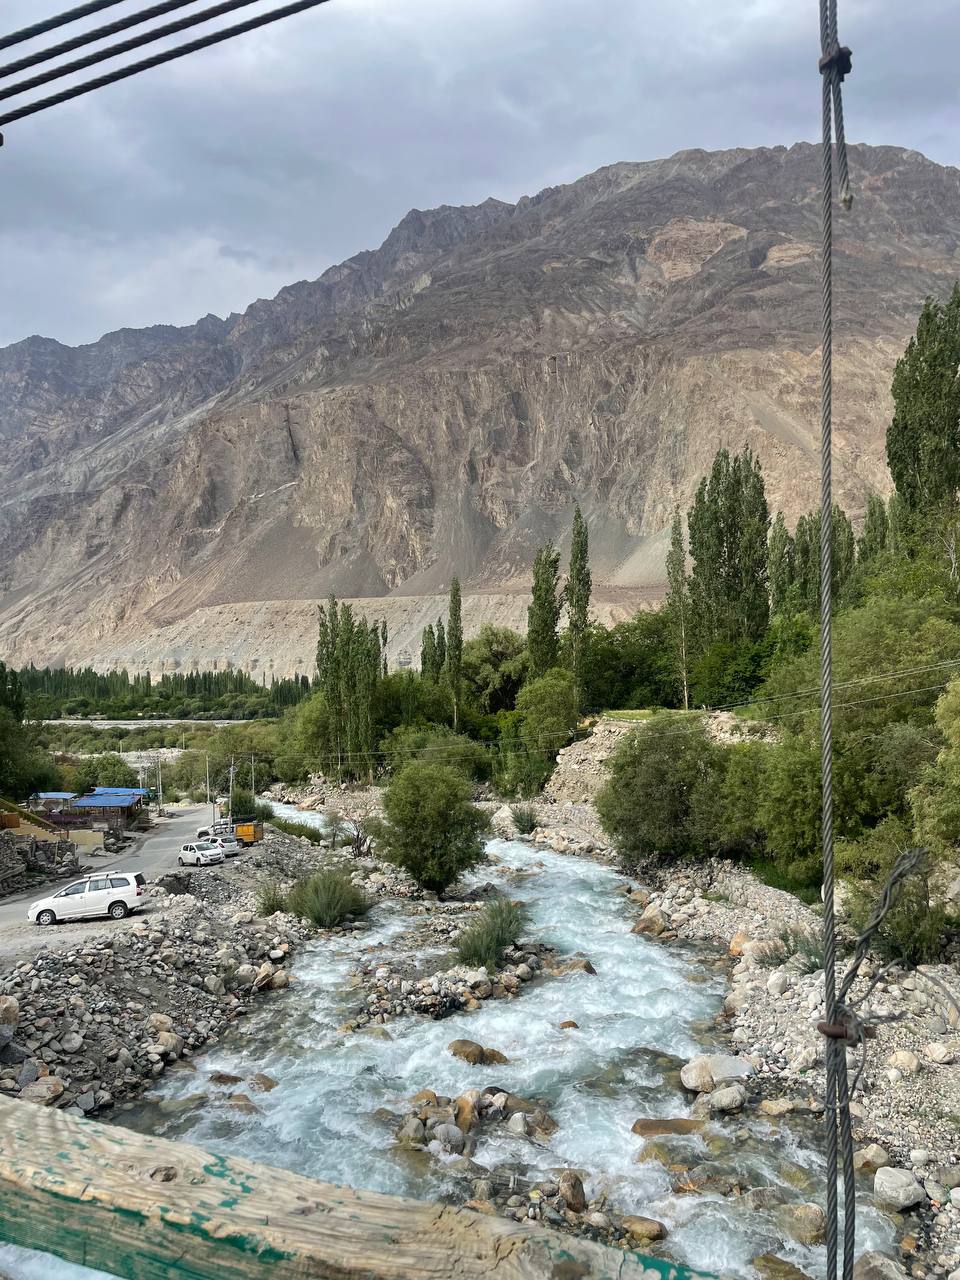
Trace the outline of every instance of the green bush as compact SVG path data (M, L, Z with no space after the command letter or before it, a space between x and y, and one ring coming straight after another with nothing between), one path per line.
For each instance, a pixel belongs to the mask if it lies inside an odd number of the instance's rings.
M259 917L267 917L277 912L286 910L286 897L283 892L278 881L274 880L262 881L256 891L255 896L256 912Z
M380 743L392 771L398 771L408 764L414 762L448 766L469 779L486 781L492 774L492 759L489 750L466 735L456 733L442 725L406 725L395 728Z
M328 868L298 881L286 897L286 909L293 914L311 922L318 927L329 928L339 923L347 917L364 915L370 908L370 903L365 894L358 888L347 874L337 869Z
M459 773L445 766L410 763L394 778L384 793L383 805L385 820L370 827L385 857L409 872L421 887L441 894L464 872L476 865L484 857L483 836L488 827L488 818L470 802L471 786Z
M906 880L874 939L873 948L886 958L912 965L937 962L942 959L949 922L944 910L932 902L929 887L930 859L926 857ZM856 841L838 841L836 853L838 873L849 878L850 898L848 907L851 923L858 932L862 931L882 890L894 863L902 850L913 845L912 832L900 819L891 816Z
M463 963L472 967L485 967L491 974L498 966L503 950L517 942L527 920L527 913L522 904L502 899L498 899L487 904L477 921L464 930L458 941L457 950L459 958Z
M625 864L653 854L671 858L689 854L711 853L716 846L725 753L708 737L701 719L659 713L625 737L609 762L610 778L597 796L597 809L605 831L616 844Z
M516 804L511 806L510 811L517 830L520 834L530 834L540 826L536 811L532 805Z

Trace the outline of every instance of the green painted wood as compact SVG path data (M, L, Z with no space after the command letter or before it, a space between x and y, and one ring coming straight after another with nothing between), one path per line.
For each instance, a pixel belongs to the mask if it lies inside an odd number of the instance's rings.
M701 1280L695 1273L667 1262L582 1241L533 1224L522 1224L460 1208L344 1188L239 1159L213 1155L191 1145L143 1135L14 1100L0 1098L0 1238L133 1280L404 1280L470 1280L495 1273L500 1280Z

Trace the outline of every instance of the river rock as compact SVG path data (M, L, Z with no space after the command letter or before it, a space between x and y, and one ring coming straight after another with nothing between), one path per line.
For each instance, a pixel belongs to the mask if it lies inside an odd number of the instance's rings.
M17 1027L19 1018L19 1003L15 997L8 995L0 995L0 1026Z
M222 980L215 974L207 974L203 980L203 984L205 988L211 995L218 996L224 995L226 989Z
M57 1077L49 1075L40 1078L22 1088L18 1098L23 1101L33 1102L41 1105L50 1106L61 1097L65 1089L64 1083Z
M904 1075L914 1075L920 1070L920 1060L911 1050L901 1050L894 1051L887 1059L887 1065L899 1071Z
M811 1246L822 1244L826 1237L827 1216L820 1206L814 1203L782 1205L777 1211L776 1216L777 1223L785 1234L799 1243Z
M276 1080L262 1072L258 1072L253 1075L247 1083L253 1089L260 1092L270 1092L279 1086Z
M872 1174L890 1164L890 1157L884 1148L875 1143L872 1143L854 1152L854 1170Z
M258 972L256 967L250 964L240 964L234 972L233 976L233 980L236 986L240 988L245 989L252 987L257 979Z
M922 1186L911 1171L890 1167L882 1167L876 1172L874 1182L874 1195L879 1202L898 1210L905 1210L916 1206L926 1201L926 1194Z
M452 1042L447 1046L449 1052L454 1056L473 1065L488 1065L507 1064L509 1060L498 1050L484 1047L472 1041L459 1039Z
M443 1123L436 1126L433 1130L431 1136L440 1146L443 1151L456 1154L461 1154L465 1146L465 1135L457 1125L450 1123Z
M668 1234L666 1226L660 1221L640 1215L624 1215L621 1219L621 1223L629 1238L639 1244L644 1245L654 1241L664 1239Z
M752 1264L761 1280L810 1280L809 1275L790 1262L774 1254L764 1254L756 1257L752 1260Z
M586 1199L582 1180L574 1170L566 1169L561 1173L558 1183L558 1192L566 1207L575 1213L583 1213L586 1209Z
M577 1022L568 1019L559 1023L559 1029L579 1029L579 1025Z
M731 957L738 958L742 957L744 945L750 941L749 935L744 930L738 930L733 936L730 941L728 950Z
M454 1102L454 1110L457 1126L465 1133L471 1132L478 1122L478 1104L481 1092L477 1089L470 1089L461 1094Z
M422 1147L426 1141L426 1130L421 1120L415 1116L409 1116L404 1119L396 1135L398 1144L403 1147Z
M83 1046L84 1039L80 1033L71 1031L61 1037L60 1043L64 1053L71 1054L77 1054Z
M741 1081L755 1074L753 1066L744 1059L733 1055L712 1054L699 1055L687 1062L681 1070L681 1081L688 1090L695 1092L708 1092L719 1086Z
M154 1012L148 1016L145 1024L148 1032L155 1035L161 1032L174 1032L174 1023L171 1017L166 1014L158 1012Z
M685 1135L696 1133L702 1130L705 1122L701 1119L695 1118L677 1118L673 1119L641 1118L634 1122L631 1131L635 1134L644 1137L655 1137L672 1134Z
M734 1083L715 1090L707 1095L706 1106L711 1112L722 1113L731 1113L741 1110L748 1100L747 1090L742 1084Z
M871 1251L862 1254L855 1262L853 1270L854 1280L904 1280L907 1274L895 1259L877 1251Z
M507 1119L506 1127L509 1132L521 1136L527 1136L528 1129L527 1118L523 1112L516 1112Z
M939 1042L933 1042L924 1046L923 1051L924 1056L931 1062L938 1065L948 1065L954 1062L955 1054L949 1045Z
M242 1083L242 1077L230 1073L219 1071L213 1071L208 1077L211 1083L219 1085L230 1085Z
M636 934L645 934L653 936L659 936L668 928L668 922L663 912L656 906L652 904L645 908L640 917L633 926L632 932Z

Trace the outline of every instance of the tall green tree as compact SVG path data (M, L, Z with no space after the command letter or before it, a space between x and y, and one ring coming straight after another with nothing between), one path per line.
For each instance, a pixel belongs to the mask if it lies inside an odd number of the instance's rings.
M678 503L675 507L671 530L671 541L666 560L666 567L668 588L665 607L670 626L675 665L682 692L683 708L689 710L689 667L688 644L689 620L689 592L686 568L686 556L682 518Z
M484 859L483 836L488 826L487 816L471 803L471 786L460 773L443 765L412 763L404 767L385 790L383 801L385 820L376 831L378 842L388 860L407 870L423 888L442 894L460 875Z
M794 578L794 541L787 529L782 512L778 512L771 530L768 548L768 577L771 613L776 614L781 612L787 605Z
M442 618L438 617L435 627L435 634L437 670L437 679L446 666L447 644L445 627Z
M589 635L589 611L592 583L589 561L588 530L578 504L574 511L568 578L565 590L568 620L568 633L570 664L574 679L578 697L582 702Z
M529 674L531 678L538 678L559 664L559 645L558 628L560 612L559 573L559 553L551 542L538 549L533 568L533 580L532 601L528 609L528 629L527 640L529 655Z
M911 513L925 513L945 503L955 504L960 478L960 287L958 282L945 304L928 297L923 306L915 334L896 366L892 384L894 415L887 432L887 460L897 493Z
M458 576L451 581L448 620L446 636L446 670L451 692L453 708L453 727L455 732L458 728L462 678L463 642L461 587Z
M886 505L878 495L871 493L868 497L863 529L857 544L857 559L862 564L868 564L876 560L887 548L889 525Z
M326 606L320 606L318 610L318 635L317 662L319 687L323 693L328 717L329 749L336 759L339 771L345 748L344 731L343 684L341 677L341 666L343 659L343 647L340 634L341 626L340 606L332 593Z
M818 510L799 518L796 527L794 545L794 599L797 606L814 616L818 615L820 607L820 536L821 518ZM839 505L834 504L831 522L832 546L831 564L832 570L832 589L835 607L855 565L855 540L850 519Z
M700 644L705 648L719 641L759 640L769 623L767 568L769 513L759 461L747 447L733 458L725 448L716 452L710 475L702 480L688 516L689 546L693 564L690 580L691 613L696 622Z
M421 669L421 678L436 682L438 671L436 640L433 625L428 623L422 632L420 665Z

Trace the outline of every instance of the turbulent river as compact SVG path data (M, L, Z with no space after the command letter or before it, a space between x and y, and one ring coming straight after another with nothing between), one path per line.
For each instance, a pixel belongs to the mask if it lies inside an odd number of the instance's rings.
M477 881L503 878L511 897L526 900L530 914L529 937L590 956L597 976L576 972L530 983L516 1000L487 1000L478 1008L437 1022L411 1017L390 1022L384 1033L337 1031L358 1000L349 976L412 923L402 902L376 906L363 933L315 942L302 950L293 968L297 981L283 996L264 1002L190 1070L172 1069L147 1101L116 1115L121 1124L356 1187L437 1199L464 1192L435 1157L394 1146L393 1133L411 1095L426 1087L450 1096L493 1082L524 1097L545 1099L560 1129L543 1145L504 1131L481 1139L473 1159L488 1168L507 1165L544 1173L566 1165L582 1171L589 1198L606 1191L608 1208L656 1217L668 1225L667 1252L675 1259L719 1273L751 1278L755 1256L773 1252L816 1277L824 1272L823 1250L784 1241L771 1211L756 1211L722 1194L674 1194L666 1166L657 1159L636 1160L645 1143L630 1132L637 1117L679 1117L690 1113L690 1098L678 1086L675 1060L719 1046L711 1029L726 983L693 953L635 936L615 871L598 863L535 849L521 842L493 840L494 868L482 867ZM775 1186L790 1200L823 1202L824 1165L815 1133L743 1115L709 1126L702 1135L666 1139L665 1159L734 1176L752 1186ZM245 1077L261 1070L280 1082L272 1092L257 1095L254 1115L217 1104L207 1077L214 1070ZM0 1264L17 1280L79 1280L92 1272L0 1248ZM445 1045L461 1036L506 1053L509 1066L475 1068L447 1054ZM858 1250L891 1246L890 1222L865 1203L859 1218ZM579 1029L560 1030L563 1020L574 1020Z

